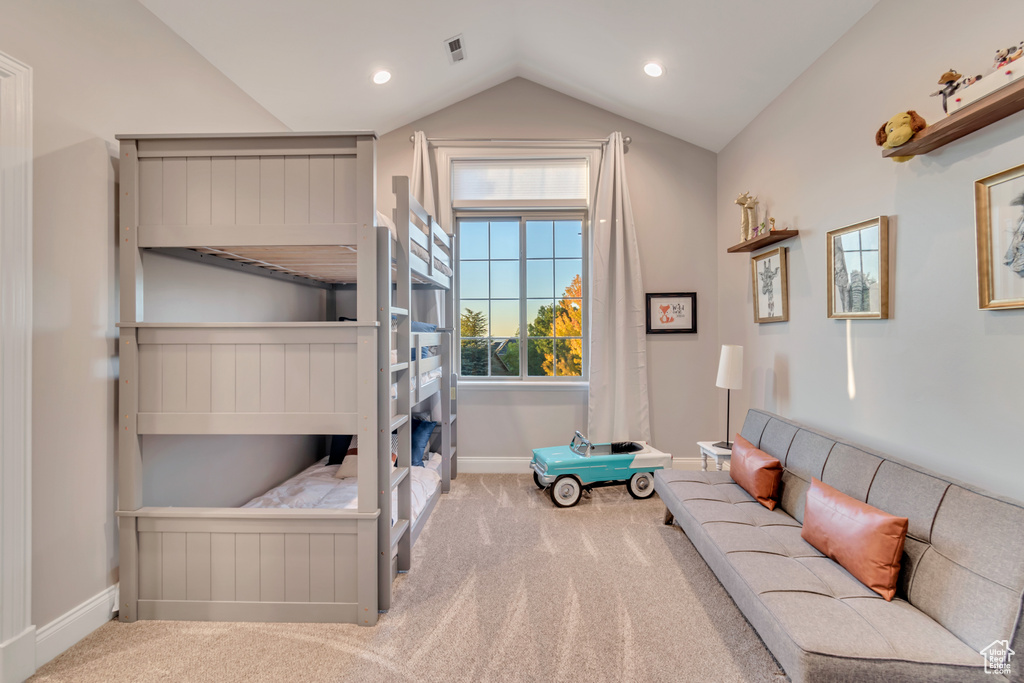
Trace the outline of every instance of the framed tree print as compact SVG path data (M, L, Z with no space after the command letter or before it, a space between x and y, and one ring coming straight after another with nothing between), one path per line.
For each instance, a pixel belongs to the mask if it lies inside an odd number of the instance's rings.
M828 289L827 294L828 317L840 319L888 319L889 313L888 223L886 215L829 232L826 236Z
M784 322L789 320L788 298L787 249L783 246L751 258L751 272L753 292L754 319L756 323Z
M997 309L1024 308L1024 165L978 180L975 184L979 305L979 309Z

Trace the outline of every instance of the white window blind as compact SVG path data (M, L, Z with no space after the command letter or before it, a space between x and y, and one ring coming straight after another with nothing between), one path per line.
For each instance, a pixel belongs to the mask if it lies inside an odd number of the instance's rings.
M588 160L584 158L574 159L501 159L457 160L453 162L452 177L452 197L453 201L508 200L586 200L588 196Z

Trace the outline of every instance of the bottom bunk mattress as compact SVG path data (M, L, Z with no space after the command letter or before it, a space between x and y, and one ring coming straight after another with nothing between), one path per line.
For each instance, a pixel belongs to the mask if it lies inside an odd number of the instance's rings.
M250 508L335 509L357 510L358 505L358 477L336 478L335 474L341 465L326 465L328 458L324 458L278 486L246 503L243 507ZM424 467L410 467L410 480L412 516L411 523L415 523L441 484L440 470L442 459L439 453L430 453L430 459L424 459ZM392 525L398 517L397 490L392 492Z

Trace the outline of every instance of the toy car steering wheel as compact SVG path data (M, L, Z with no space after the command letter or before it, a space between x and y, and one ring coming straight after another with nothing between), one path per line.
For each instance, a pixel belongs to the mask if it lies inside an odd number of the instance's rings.
M590 448L591 444L590 442L580 431L576 430L573 438L570 444L570 450L578 455L586 456ZM578 439L580 443L576 443Z

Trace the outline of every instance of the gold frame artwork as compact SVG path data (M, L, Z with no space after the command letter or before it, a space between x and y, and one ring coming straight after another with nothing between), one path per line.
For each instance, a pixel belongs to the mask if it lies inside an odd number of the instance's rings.
M1013 251L1024 251L1024 205L1016 204L1017 198L1024 198L1024 164L979 180L975 182L977 246L977 264L979 295L979 309L986 310L1024 308L1024 295L1006 297L1007 292L996 292L998 267L994 267L993 248L1001 252L1005 244L1005 237L993 237L993 189L1002 184L1018 181L1012 189L1008 186L999 190L1000 196L1010 189L1011 195L1020 192L1019 196L1007 204L996 207L996 221L1000 219L1000 209L1007 209L1011 206L1021 206L1020 212L1011 212L1006 224L1009 229L1015 215L1019 214L1015 228L1004 231L1011 236L1008 251L1004 252L1007 256Z
M835 319L889 319L889 274L888 253L889 249L888 220L885 215L828 232L826 236L827 266L827 308L828 318ZM868 229L874 227L878 227L878 265L879 269L878 290L879 310L862 312L835 310L836 301L835 292L836 288L835 251L835 239L847 234Z
M787 250L784 246L774 249L752 257L750 261L752 282L754 323L764 323L785 322L789 320ZM779 278L781 282L781 310L779 314L774 316L763 315L759 305L761 289L760 274L757 269L759 264L775 256L779 258ZM771 295L770 291L764 294Z

